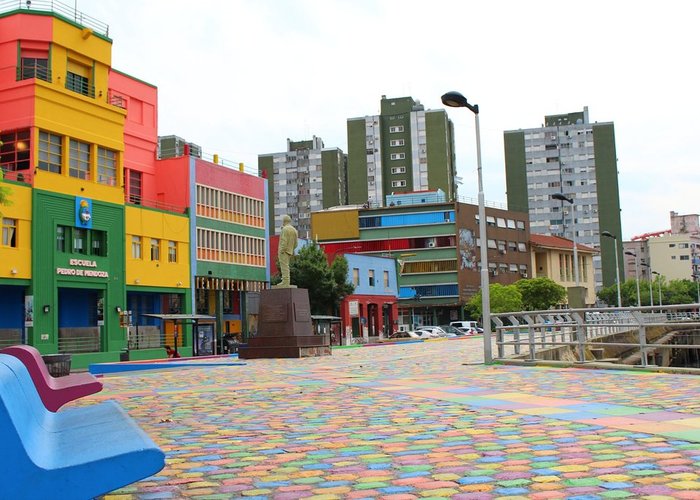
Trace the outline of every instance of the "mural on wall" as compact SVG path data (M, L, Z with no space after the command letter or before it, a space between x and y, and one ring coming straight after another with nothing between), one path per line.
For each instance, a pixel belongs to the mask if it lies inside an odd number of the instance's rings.
M476 245L476 240L472 231L472 230L462 228L459 232L460 270L477 270Z

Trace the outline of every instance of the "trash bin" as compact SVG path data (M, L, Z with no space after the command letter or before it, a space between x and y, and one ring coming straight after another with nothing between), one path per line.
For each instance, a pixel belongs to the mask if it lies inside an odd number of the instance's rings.
M54 377L60 377L69 375L71 366L71 354L51 354L49 355L43 355L42 357L50 374Z
M131 360L130 359L129 349L123 349L120 353L120 362L127 361Z

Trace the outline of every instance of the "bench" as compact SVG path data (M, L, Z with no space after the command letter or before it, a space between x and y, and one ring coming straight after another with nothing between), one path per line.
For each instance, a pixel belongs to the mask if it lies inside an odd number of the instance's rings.
M39 396L24 364L12 355L0 354L0 440L3 450L0 459L4 480L0 482L0 498L51 498L84 499L93 498L158 473L164 466L164 454L135 422L115 401L108 401L85 407L68 408L56 413L47 410Z
M12 355L20 360L28 370L38 393L45 406L49 411L56 412L60 407L69 402L101 391L103 386L101 382L90 373L76 373L61 377L55 377L51 376L41 355L37 349L31 346L23 345L16 345L0 350L0 353Z

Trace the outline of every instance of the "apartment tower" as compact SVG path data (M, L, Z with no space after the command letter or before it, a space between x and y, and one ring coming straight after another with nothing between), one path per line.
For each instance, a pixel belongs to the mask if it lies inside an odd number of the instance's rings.
M389 98L381 96L381 114L347 119L348 149L348 200L350 204L368 204L372 206L384 206L386 195L441 189L450 200L454 200L456 171L454 151L453 126L444 109L425 110L423 105L411 97Z
M537 128L504 131L504 137L508 210L528 212L531 233L561 236L601 251L593 260L596 289L616 283L615 251L616 243L619 258L622 263L622 246L616 148L613 122L590 123L587 106L582 112L545 116L545 124ZM616 236L617 240L600 237L604 230ZM554 198L561 193L574 204Z

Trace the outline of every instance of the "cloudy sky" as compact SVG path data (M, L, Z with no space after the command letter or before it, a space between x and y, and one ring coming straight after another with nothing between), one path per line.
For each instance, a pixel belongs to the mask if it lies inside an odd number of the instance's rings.
M591 121L615 123L624 239L670 227L669 212L698 213L700 178L697 150L700 82L696 53L700 40L692 2L679 0L622 2L591 0L584 2L541 1L403 0L74 0L79 10L108 24L113 44L113 67L159 87L159 134L177 135L202 146L205 152L255 168L258 154L285 151L287 138L298 140L321 136L326 146L347 150L346 118L378 114L381 97L413 96L428 108L441 108L440 96L448 90L458 90L480 107L485 196L490 201L506 203L503 143L503 130L540 127L546 115L579 111L588 106ZM464 180L459 195L476 198L477 191L474 118L465 108L448 110L455 125L458 173Z

